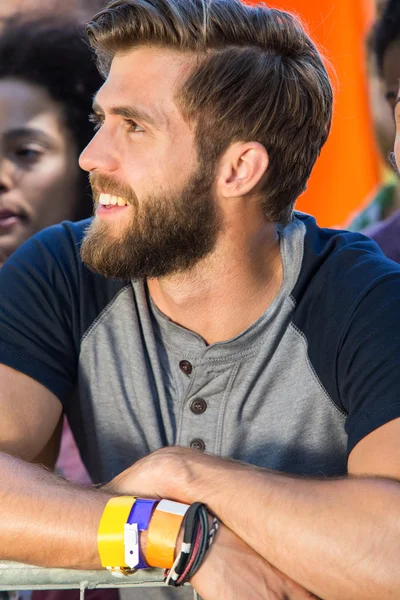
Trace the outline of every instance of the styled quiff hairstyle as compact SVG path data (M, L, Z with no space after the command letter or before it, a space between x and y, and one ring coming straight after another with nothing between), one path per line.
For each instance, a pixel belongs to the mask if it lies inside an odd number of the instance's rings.
M294 204L298 196L304 191L313 166L329 133L332 114L332 88L320 54L297 18L286 12L268 8L264 5L249 6L235 0L113 0L86 26L90 42L96 52L99 70L106 77L115 53L143 46L166 48L196 56L195 66L177 94L177 101L185 119L193 125L199 154L204 163L215 166L222 153L234 142L260 142L269 153L269 165L264 179L261 197L267 219L285 224L290 221Z

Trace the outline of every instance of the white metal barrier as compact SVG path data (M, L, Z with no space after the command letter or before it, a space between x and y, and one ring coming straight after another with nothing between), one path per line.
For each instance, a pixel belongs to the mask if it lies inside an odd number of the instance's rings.
M120 587L151 586L155 587L163 585L164 573L162 569L151 569L139 570L131 576L117 578L106 570L95 570L89 571L62 569L51 569L2 560L0 564L0 591L44 589L85 589Z
M160 569L151 569L139 570L132 575L119 578L112 575L106 570L95 570L89 571L47 568L40 567L7 561L0 561L0 591L46 590L69 589L79 589L81 593L81 599L83 599L85 590L100 588L145 587L157 587L164 586L164 571ZM201 600L195 591L193 598Z

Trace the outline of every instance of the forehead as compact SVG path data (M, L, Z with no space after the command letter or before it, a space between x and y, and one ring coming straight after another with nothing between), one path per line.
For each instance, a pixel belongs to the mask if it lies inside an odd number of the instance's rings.
M15 78L0 79L0 136L8 135L12 132L21 132L25 129L29 129L43 132L53 137L64 139L68 132L64 122L62 107L52 100L44 88Z
M50 97L44 89L40 87L15 78L5 78L0 80L0 117L1 121L6 121L10 126L14 121L19 122L29 120L41 113L52 113L58 116L60 111L57 104L52 101Z
M117 53L112 61L108 77L96 96L96 100L104 110L113 105L133 105L138 104L153 109L159 117L177 114L177 109L174 98L176 92L182 84L190 71L191 60L189 55L161 48L141 47Z

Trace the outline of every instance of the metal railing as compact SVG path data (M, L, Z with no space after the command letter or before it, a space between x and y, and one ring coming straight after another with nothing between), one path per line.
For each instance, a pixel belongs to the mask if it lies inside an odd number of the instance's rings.
M85 590L100 588L123 588L146 587L164 587L164 571L160 569L149 569L139 570L132 575L117 578L106 570L96 570L88 571L50 568L51 569L7 561L0 561L0 591L46 590L69 589L79 589L81 593L81 600L84 598ZM194 599L201 600L195 591L194 592Z

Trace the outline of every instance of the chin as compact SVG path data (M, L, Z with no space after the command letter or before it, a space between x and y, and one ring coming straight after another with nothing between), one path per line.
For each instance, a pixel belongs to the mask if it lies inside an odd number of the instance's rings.
M120 223L105 221L96 216L95 217L89 229L89 235L94 234L100 237L107 243L107 240L111 240L120 239L124 232L125 226Z

